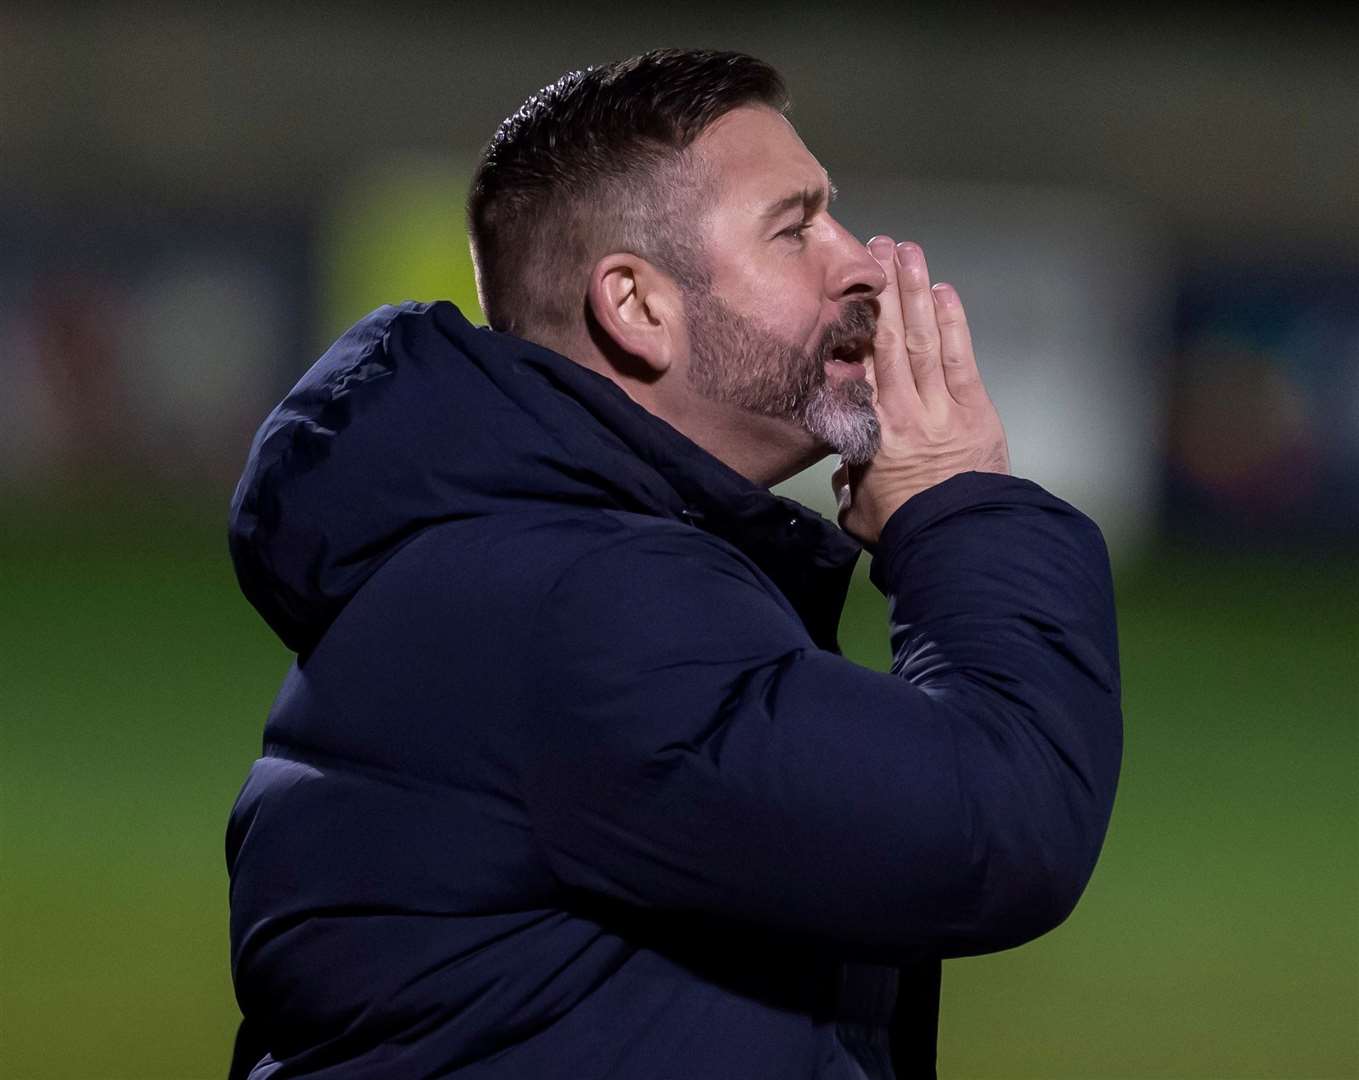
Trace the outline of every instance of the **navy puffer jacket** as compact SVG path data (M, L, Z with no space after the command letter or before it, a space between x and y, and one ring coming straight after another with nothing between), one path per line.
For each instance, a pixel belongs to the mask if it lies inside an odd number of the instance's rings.
M894 670L877 674L838 656L834 634L858 546L824 519L743 479L593 373L543 348L469 324L450 303L381 308L343 335L263 424L232 505L231 549L243 591L296 656L228 825L232 966L243 1021L232 1074L253 1079L422 1077L698 1080L932 1076L940 958L1007 948L1046 932L1070 913L1094 866L1112 807L1121 746L1117 653L1108 560L1097 527L1069 506L1022 479L966 473L912 498L885 526L871 576L890 601Z

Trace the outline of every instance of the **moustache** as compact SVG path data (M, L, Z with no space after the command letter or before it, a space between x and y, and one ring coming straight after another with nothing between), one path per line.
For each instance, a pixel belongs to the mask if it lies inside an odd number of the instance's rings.
M853 353L862 350L872 341L876 328L877 317L875 305L868 301L857 300L846 302L843 316L824 330L817 352L820 360L829 360L833 355Z

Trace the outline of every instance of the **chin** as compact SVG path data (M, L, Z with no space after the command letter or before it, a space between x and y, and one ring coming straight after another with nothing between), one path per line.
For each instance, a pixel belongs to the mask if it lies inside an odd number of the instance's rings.
M838 453L849 465L866 465L877 453L881 440L881 429L873 402L873 389L866 380L843 380L835 384L825 384L813 393L802 411L803 426L808 433L830 452Z

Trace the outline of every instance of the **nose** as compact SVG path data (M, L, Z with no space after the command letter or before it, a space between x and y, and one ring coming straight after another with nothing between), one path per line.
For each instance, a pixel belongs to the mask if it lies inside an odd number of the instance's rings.
M836 236L833 245L834 256L828 262L827 290L830 298L836 301L855 299L869 300L880 294L886 286L886 276L881 266L865 245L835 221Z

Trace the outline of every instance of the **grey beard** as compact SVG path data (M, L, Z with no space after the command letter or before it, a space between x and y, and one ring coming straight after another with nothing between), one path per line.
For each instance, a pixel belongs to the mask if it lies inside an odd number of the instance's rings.
M830 383L823 368L835 345L853 334L872 334L874 319L871 305L861 301L848 304L841 320L827 328L816 348L808 351L783 341L754 320L735 312L705 286L685 291L692 353L689 375L692 384L705 398L738 406L757 414L794 421L850 464L867 464L880 446L880 427L873 405L873 388L864 380Z
M837 389L824 379L811 393L801 410L800 420L806 430L828 446L850 465L865 465L877 454L881 441L881 430L873 404L873 389L865 380L847 382Z

